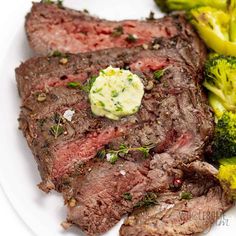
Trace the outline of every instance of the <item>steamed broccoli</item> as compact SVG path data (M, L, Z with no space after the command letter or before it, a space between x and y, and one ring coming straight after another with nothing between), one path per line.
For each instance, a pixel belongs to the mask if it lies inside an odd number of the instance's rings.
M228 6L228 1L226 0L191 0L193 1L187 0L154 0L159 7L160 7L162 11L167 12L183 10L188 10L201 6L209 6L214 7L218 9L226 10Z
M209 100L217 116L220 117L225 110L236 112L236 57L228 57L219 55L213 57L206 62L205 71L205 80L203 84L210 92Z
M216 125L215 131L215 135L212 147L213 151L213 156L212 154L213 159L231 158L232 157L236 156L236 113L228 112L224 112L224 113L221 118L220 117Z
M219 169L218 178L220 180L221 184L224 189L232 198L236 199L236 157L235 157L228 159L224 159L220 160L220 164L221 164Z
M194 25L202 39L204 40L208 47L214 50L215 52L226 55L236 56L236 42L232 41L236 38L236 30L234 26L236 24L235 19L232 15L236 10L229 11L225 12L221 10L210 7L200 7L191 10L189 14L191 22Z

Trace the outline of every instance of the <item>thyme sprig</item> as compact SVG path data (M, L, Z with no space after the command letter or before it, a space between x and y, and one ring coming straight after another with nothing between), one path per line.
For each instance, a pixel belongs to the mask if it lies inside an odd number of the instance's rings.
M68 82L67 85L68 88L76 88L80 89L85 92L88 93L89 93L91 89L93 84L95 81L97 77L98 76L92 76L85 84L81 84L80 82L73 81L75 82Z
M56 124L54 125L50 128L50 132L55 138L56 139L62 134L64 133L64 129L62 125L62 120L61 116L59 116L54 120L56 120Z
M115 164L117 160L121 157L122 157L127 154L133 151L138 151L142 153L145 159L146 158L147 158L151 149L152 149L157 145L153 144L147 145L146 146L136 147L128 147L127 145L123 144L121 144L118 150L113 150L109 149L105 150L104 149L99 151L97 155L99 158L103 158L107 157L107 159L111 164Z

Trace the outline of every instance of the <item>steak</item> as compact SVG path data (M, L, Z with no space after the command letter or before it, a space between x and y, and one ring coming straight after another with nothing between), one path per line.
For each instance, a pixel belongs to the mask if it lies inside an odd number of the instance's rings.
M123 215L132 211L134 206L149 192L163 193L167 192L174 179L180 176L179 166L184 165L203 158L204 150L211 138L214 126L212 114L200 85L202 78L202 68L206 55L205 49L196 35L192 31L192 37L184 35L167 40L162 38L156 39L145 49L141 46L128 49L117 48L104 50L76 55L69 54L56 57L38 57L30 59L16 69L17 82L22 101L20 120L20 126L37 161L42 178L41 189L47 192L54 189L62 193L68 208L67 224L77 225L89 235L97 235L107 231L120 220ZM91 111L87 92L79 88L71 88L66 85L73 81L86 85L91 76L97 76L100 70L110 66L129 69L140 77L145 87L145 92L139 112L118 121L112 121L106 118L94 116ZM135 147L145 146L151 144L156 144L145 159L141 152L133 151L119 160L113 165L103 158L99 158L98 152L104 149L118 150L120 145ZM161 79L154 78L154 71L165 69ZM63 116L67 110L73 111L74 115L70 121ZM124 197L128 192L133 198L127 201ZM58 132L60 126L60 132L55 133L55 127Z
M111 147L116 148L120 141L128 141L128 145L136 146L140 143L140 146L147 145L149 141L158 144L159 151L168 147L168 142L172 142L186 132L193 129L189 118L193 119L194 125L203 123L203 140L208 139L212 129L212 116L206 103L206 99L201 90L199 83L201 79L201 64L204 59L194 60L205 53L201 51L196 51L187 42L179 38L175 38L167 43L164 39L158 41L159 48L155 49L155 45L146 50L141 47L128 49L114 49L77 55L67 55L67 64L60 64L61 57L40 57L31 59L21 65L16 71L18 86L23 103L20 119L20 125L38 162L44 185L52 186L52 183L56 184L76 168L76 164L93 158L97 152L114 139L114 143ZM84 82L93 75L97 75L100 70L110 65L122 68L130 68L132 72L138 74L143 80L145 87L152 86L151 90L147 90L143 100L143 105L138 114L116 121L95 117L91 112L87 93L79 89L72 89L67 87L68 82L75 81ZM174 123L179 121L180 106L184 108L189 103L193 105L188 112L187 117L183 117L183 126ZM49 132L53 126L58 124L60 119L65 133L56 138ZM73 122L69 122L62 117L64 112L69 109L75 111ZM162 81L158 81L153 78L154 71L166 68ZM168 113L168 103L176 104L174 110ZM45 100L40 103L39 99L42 94L46 96ZM142 140L128 140L134 136ZM186 119L191 125L186 129L187 124ZM140 135L147 133L147 137ZM153 128L157 133L152 133Z
M180 236L195 235L202 232L208 228L228 209L232 206L232 202L228 198L221 188L215 176L217 175L217 170L207 163L197 161L190 164L183 166L182 172L184 181L180 190L176 192L169 192L161 193L158 197L158 205L146 208L135 210L125 221L120 230L120 236L161 236L165 235L170 236ZM186 193L191 194L189 199L181 199L181 194Z
M35 57L23 63L16 70L16 77L19 91L22 101L21 112L19 120L20 126L35 157L43 181L39 186L43 191L48 192L53 189L62 193L68 208L67 220L63 225L78 225L87 235L98 235L107 231L119 221L123 215L132 211L149 192L162 196L171 195L171 199L176 199L176 192L170 192L170 187L176 178L184 178L184 173L187 173L186 166L197 160L202 160L205 148L211 140L214 126L213 117L205 95L201 87L203 64L206 58L206 49L192 29L182 16L167 16L162 19L149 21L133 21L111 22L92 17L87 14L59 7L53 4L34 3L31 13L26 17L26 29L31 46L39 53L44 54L57 50L63 52L85 52L78 55L59 53L43 57ZM97 76L100 70L110 66L129 69L140 77L145 87L145 92L139 112L116 121L92 115L87 90L92 77ZM104 150L118 150L121 145L132 147L143 147L151 144L152 148L145 158L141 152L131 151L122 157L114 164L109 163L100 153ZM201 187L205 192L215 187L222 191L213 179L207 186ZM163 77L155 79L155 72L163 69ZM79 82L80 86L70 87L71 82ZM137 39L131 40L133 34L137 34ZM68 112L72 114L70 118L66 116ZM130 225L127 232L133 231Z
M181 35L187 31L191 32L191 28L185 21L183 16L167 16L163 18L155 20L139 21L135 20L115 21L109 21L90 16L88 13L69 9L50 3L34 3L31 12L27 15L25 26L30 45L37 53L45 55L51 52L55 51L75 53L99 50L108 48L119 47L127 48L148 43L155 38L160 37L170 38L174 36Z

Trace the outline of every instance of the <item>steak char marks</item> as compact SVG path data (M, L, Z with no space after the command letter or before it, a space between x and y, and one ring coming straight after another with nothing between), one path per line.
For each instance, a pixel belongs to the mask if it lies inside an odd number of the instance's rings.
M104 21L74 11L58 8L52 4L41 4L34 4L32 11L27 18L26 27L32 47L41 54L56 50L74 52L101 49L105 47L116 46L120 47L75 55L70 54L57 56L32 58L16 69L16 76L22 103L20 118L20 126L36 159L42 179L40 188L47 192L53 189L62 193L68 206L68 216L66 225L71 224L78 225L87 235L98 235L107 231L119 221L124 214L132 212L133 208L149 192L155 192L161 195L169 192L169 187L175 179L183 177L183 168L191 162L202 159L205 147L211 139L214 126L212 114L207 104L207 100L200 85L202 78L202 69L206 56L206 50L202 43L191 28L185 21L182 16L170 16L149 23L133 21L135 32L129 31L130 27L126 28L127 22L122 22L125 29L129 33L139 33L143 27L149 32L148 37L145 30L143 39L148 41L137 41L137 45L145 43L148 45L122 49L128 45L122 37L116 41L111 39L110 31L121 23ZM79 86L74 88L68 87L68 82L79 82L83 85L87 84L90 78L98 75L100 70L110 66L129 69L140 77L145 87L145 92L139 112L118 121L112 121L106 118L94 116L91 111L87 92L83 90ZM99 37L106 39L102 31L98 37L93 37L94 33L90 28L87 32L89 48L85 48L85 42L81 39L69 45L63 45L62 41L54 43L47 40L52 32L62 32L61 39L65 36L74 37L73 32L81 34L79 27L71 31L73 25L80 21L82 26L87 24L91 27L97 24L96 33L106 25L109 29L108 39L111 44L104 43ZM118 150L121 144L131 147L140 147L151 144L155 144L146 159L140 152L133 151L121 158L113 165L104 158L98 158L97 153L104 149ZM164 70L162 78L155 78L154 72L158 70ZM65 112L69 110L74 112L71 120L64 117ZM45 32L44 24L50 24L54 20L51 31ZM61 30L57 27L68 27L67 31ZM126 228L120 232L125 236ZM123 196L128 195L133 196L128 199ZM89 42L93 38L93 47ZM146 43L154 38L153 43ZM46 38L42 41L44 33Z

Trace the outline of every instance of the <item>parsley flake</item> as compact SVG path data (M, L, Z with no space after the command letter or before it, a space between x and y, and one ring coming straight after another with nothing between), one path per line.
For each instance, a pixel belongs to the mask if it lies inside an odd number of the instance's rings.
M128 201L132 201L132 197L131 193L127 192L123 194L123 198Z

